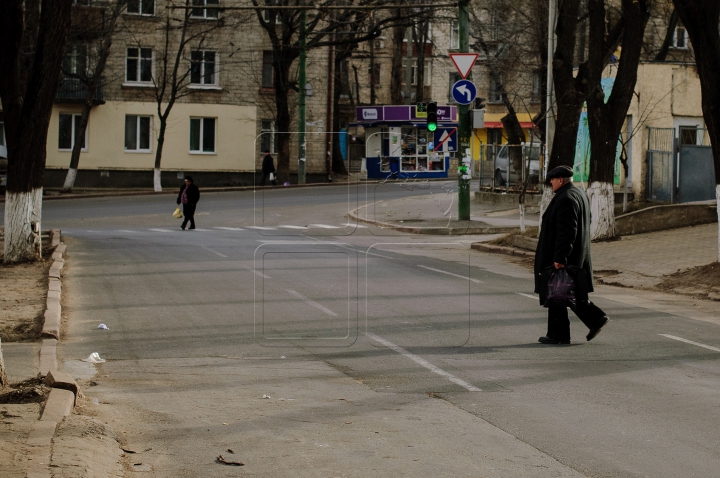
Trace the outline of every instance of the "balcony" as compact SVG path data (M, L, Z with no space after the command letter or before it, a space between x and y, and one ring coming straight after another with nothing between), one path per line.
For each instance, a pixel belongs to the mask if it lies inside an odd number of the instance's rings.
M60 86L56 94L55 102L63 103L81 103L85 101L87 87L79 79L66 77L67 78L62 78ZM101 81L100 85L96 91L92 102L96 105L105 103L104 98L104 82Z

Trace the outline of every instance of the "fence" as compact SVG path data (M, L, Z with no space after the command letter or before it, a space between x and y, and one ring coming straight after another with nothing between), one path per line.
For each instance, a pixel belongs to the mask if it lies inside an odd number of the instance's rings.
M673 186L674 168L673 160L675 145L675 128L658 128L648 127L647 169L647 201L664 202L670 203L674 202L674 190Z
M480 145L479 154L479 159L476 163L475 176L479 178L479 184L481 188L498 189L508 191L512 189L520 189L527 179L528 189L538 189L540 174L540 155L543 148L541 144L537 144L509 145Z

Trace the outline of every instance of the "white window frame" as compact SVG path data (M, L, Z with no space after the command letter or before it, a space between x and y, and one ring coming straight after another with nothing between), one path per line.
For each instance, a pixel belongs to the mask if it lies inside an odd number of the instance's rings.
M216 155L217 151L218 117L208 117L192 116L190 119L190 125L188 149L190 154L205 155ZM204 133L205 128L204 127L206 119L213 119L215 124L214 130L213 151L203 151ZM191 149L192 133L192 124L193 120L200 120L200 125L199 148L201 149L195 150Z
M489 85L487 103L502 103L502 95L499 90L499 86L505 81L504 75L500 74L500 84L497 84L492 77L489 80Z
M136 136L135 140L136 148L134 149L128 149L126 144L124 144L124 151L127 153L152 153L153 137L153 115L139 115L127 114L126 119L125 128L127 128L127 117L135 117L136 121ZM149 118L148 133L149 141L147 150L139 147L140 140L141 118ZM125 131L124 139L127 135L127 131Z
M689 49L689 39L688 35L687 30L684 26L678 25L675 29L673 35L673 49L685 50ZM681 45L678 44L679 35L677 34L682 31L682 38L683 44Z
M456 20L452 20L450 23L449 50L459 50L459 22Z
M195 50L191 52L191 65L190 82L189 87L195 89L220 89L219 84L219 53L215 50ZM205 58L205 53L214 53L214 64L213 83L204 83L205 77L205 67L206 63ZM200 62L200 83L192 82L192 67L193 63L192 58L192 53L200 52L202 54L202 58Z
M64 113L60 112L58 118L58 151L63 151L67 152L71 151L74 147L75 138L76 118L80 118L82 114L70 113ZM61 116L65 115L71 116L71 144L69 148L61 148L59 144L60 138L60 122ZM84 146L81 149L82 152L88 152L89 122L85 130Z
M154 80L153 82L155 67L155 50L149 47L135 46L126 46L125 51L125 76L123 86L131 86L150 87L154 86ZM138 80L128 80L128 61L130 58L128 55L128 49L136 49L138 52L138 56L132 58L137 58L137 68L136 73ZM150 80L141 81L142 63L142 50L150 50L151 52Z
M431 86L431 64L426 58L426 62L424 66L424 86ZM411 85L416 87L417 83L417 62L415 61L411 67Z
M208 9L203 7L210 5L219 6L219 0L192 0L191 5L196 8L191 9L190 17L193 18L198 19L217 20L219 17L219 9ZM197 15L195 14L197 10L202 10L202 15Z
M261 152L264 153L265 148L263 148L263 138L266 136L262 133L272 133L270 136L270 141L271 147L267 149L269 149L271 154L276 154L277 133L275 120L263 119L265 120L261 120L261 134L263 134L261 137ZM264 123L270 123L270 129L264 127Z
M154 16L157 10L156 1L154 0L137 0L138 4L138 12L132 12L128 10L129 2L126 6L126 14L130 15L145 16ZM153 13L144 13L143 5L146 5L148 3L153 3Z

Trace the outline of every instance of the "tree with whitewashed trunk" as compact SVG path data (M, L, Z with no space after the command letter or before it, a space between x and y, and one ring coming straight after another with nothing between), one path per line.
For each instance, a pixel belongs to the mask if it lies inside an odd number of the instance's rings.
M588 0L589 40L587 71L584 93L587 105L590 140L590 168L587 193L590 201L591 217L591 239L604 239L615 237L614 196L614 177L618 142L633 95L637 79L637 71L643 44L645 27L650 16L649 0L622 0L620 12L608 12L608 0ZM608 96L602 86L604 70L617 46L615 32L622 31L622 52L611 92Z
M0 88L6 133L8 160L5 214L4 262L9 263L41 259L41 228L43 177L45 168L47 136L53 103L59 85L60 69L64 53L67 33L70 23L72 0L3 0L0 4L0 70L2 77Z
M701 86L703 114L712 148L716 188L716 195L717 209L720 228L720 91L718 87L720 83L720 34L718 27L720 16L720 3L716 0L674 0L675 7L692 43ZM720 230L719 228L718 239L718 261L720 261Z
M70 162L63 187L61 191L67 193L72 192L77 174L81 152L84 146L84 141L78 141L77 138L85 138L86 131L91 110L96 105L95 94L102 87L103 76L116 30L117 20L125 7L127 0L115 0L111 2L97 2L90 6L74 5L71 26L68 36L68 46L62 68L63 80L68 79L73 80L80 85L84 93L82 113L75 129Z

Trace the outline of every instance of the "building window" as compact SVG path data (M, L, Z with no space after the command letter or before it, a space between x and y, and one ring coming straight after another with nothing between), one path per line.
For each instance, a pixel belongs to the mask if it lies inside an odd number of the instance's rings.
M458 21L454 20L450 24L450 42L449 49L454 50L459 49L459 25Z
M262 79L262 88L274 88L274 76L273 57L273 53L270 51L264 51L263 54Z
M534 71L532 75L532 79L531 102L540 102L542 93L542 71Z
M150 141L151 135L151 116L126 115L125 126L125 151L142 152L151 152L151 147Z
M126 82L133 83L152 83L152 73L153 53L151 48L141 48L133 47L131 48L127 48L126 67Z
M261 120L261 152L268 151L272 153L276 153L276 139L275 122L272 120Z
M191 17L197 18L218 19L219 10L216 8L193 8L191 11ZM219 4L219 0L192 0L192 6L213 6L217 7Z
M490 78L490 85L488 95L488 102L493 103L497 103L502 102L503 79L502 75L498 75L498 77L494 78Z
M88 58L87 45L80 43L75 43L73 44L68 44L66 51L65 57L63 58L62 69L63 74L77 76L85 76L87 73Z
M191 54L191 60L190 83L194 85L218 85L216 64L217 54L213 51L204 51L193 51Z
M487 128L487 144L502 144L502 128Z
M431 71L430 64L426 63L424 66L424 76L423 80L424 86L431 86L431 77L430 73ZM413 64L411 68L411 85L417 85L417 65Z
M380 83L380 77L381 69L379 64L375 64L372 68L368 68L368 82L374 85L379 85Z
M59 116L59 126L58 149L68 151L73 149L75 142L77 132L80 129L81 115L77 114L67 114L61 113ZM86 128L85 135L82 139L82 143L81 147L83 151L87 151L87 138L88 128Z
M447 100L449 104L456 104L456 101L455 101L452 93L453 87L457 81L461 80L460 74L457 72L450 72L449 75L448 100Z
M674 31L673 42L673 48L680 49L688 49L688 36L687 31L684 26L678 25Z
M195 153L215 153L216 149L216 118L190 118L190 152Z
M127 0L126 13L130 14L143 15L154 15L155 11L155 0Z

